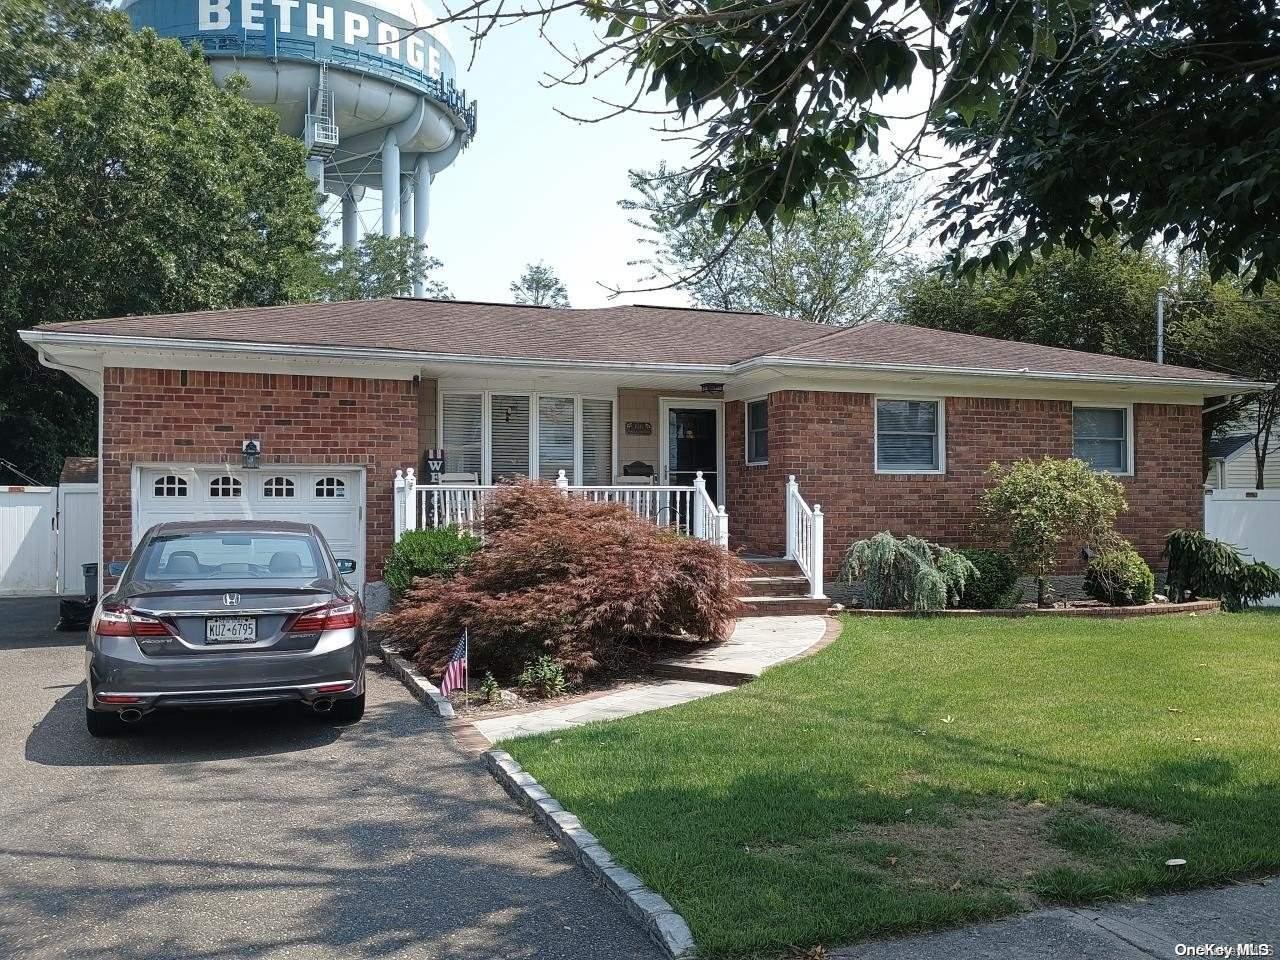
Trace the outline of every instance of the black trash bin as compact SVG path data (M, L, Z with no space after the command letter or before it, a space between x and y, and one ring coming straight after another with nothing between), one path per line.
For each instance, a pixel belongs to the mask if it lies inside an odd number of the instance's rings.
M98 589L98 563L93 562L81 564L84 583L84 594L87 599L96 600Z
M85 593L83 597L61 597L59 605L59 620L57 628L62 631L84 630L88 628L96 602L98 586L98 563L84 563L82 567Z

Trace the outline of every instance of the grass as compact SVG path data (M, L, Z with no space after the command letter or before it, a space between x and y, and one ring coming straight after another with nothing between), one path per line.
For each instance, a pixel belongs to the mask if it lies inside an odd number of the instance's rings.
M684 914L706 956L778 957L794 946L839 945L874 936L979 920L1049 902L1077 902L1183 888L1280 869L1280 764L1274 747L1280 726L1280 617L1252 614L1128 620L1034 619L848 619L838 642L814 657L780 667L731 693L640 716L512 742L506 748L625 863ZM1174 856L1189 861L1182 869L1164 866Z

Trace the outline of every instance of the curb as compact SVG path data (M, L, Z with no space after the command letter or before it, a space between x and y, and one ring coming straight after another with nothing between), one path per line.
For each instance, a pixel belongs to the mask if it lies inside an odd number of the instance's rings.
M589 875L603 885L643 927L672 960L688 960L696 955L696 946L687 923L664 898L643 884L640 878L618 864L595 836L585 829L577 817L568 811L557 801L504 750L489 750L484 753L484 762L494 777L574 858Z
M412 695L438 716L447 719L454 719L455 713L452 704L441 694L439 688L431 683L406 660L393 651L385 644L380 644L379 649L382 658L393 674L408 688Z

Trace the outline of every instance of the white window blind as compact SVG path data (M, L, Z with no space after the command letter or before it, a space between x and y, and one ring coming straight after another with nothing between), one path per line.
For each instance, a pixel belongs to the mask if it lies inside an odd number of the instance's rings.
M493 394L490 401L491 447L491 476L495 482L518 477L528 477L530 473L531 425L530 419L531 405L529 396Z
M445 394L442 399L442 436L445 453L444 473L474 473L477 478L481 477L483 466L482 444L483 440L483 397L479 394Z
M613 401L583 398L582 402L582 483L586 485L607 485L612 483L613 463Z
M1074 407L1073 412L1073 455L1089 464L1094 470L1117 473L1128 473L1128 422L1127 411L1122 408L1100 408Z
M576 483L574 467L574 438L575 402L572 397L559 397L539 396L538 401L538 445L539 479L551 481L557 480L559 470L563 470L571 483Z
M876 416L876 449L877 469L885 471L924 472L940 470L941 456L939 437L939 401L934 401L877 399Z

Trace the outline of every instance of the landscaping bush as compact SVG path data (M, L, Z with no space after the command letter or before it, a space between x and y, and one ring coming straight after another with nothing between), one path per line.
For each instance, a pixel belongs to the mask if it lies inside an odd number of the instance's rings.
M1117 514L1128 509L1122 484L1113 477L1095 472L1082 460L1045 457L1041 461L1019 460L1007 468L992 463L990 474L996 483L983 496L982 514L993 534L1007 539L1011 556L1021 571L1036 577L1038 606L1050 606L1048 582L1064 549L1091 546L1102 550L1115 540L1113 526Z
M876 609L905 609L921 611L940 609L956 605L969 579L978 575L974 565L958 552L911 536L899 540L887 531L854 543L845 554L840 571L840 579L848 584L861 579L865 585L867 606Z
M438 529L407 531L397 541L384 565L384 579L395 598L401 598L419 577L451 577L466 559L480 548L480 539L451 526Z
M961 594L959 606L969 609L997 609L1013 607L1021 600L1021 590L1016 586L1020 573L1017 565L1009 555L997 550L973 548L959 551L975 568L976 576L967 578Z
M470 630L472 668L512 677L529 661L544 655L559 661L570 681L606 666L620 666L635 653L631 640L682 633L716 642L727 637L739 608L735 581L746 574L746 565L721 547L662 530L617 505L564 496L554 487L524 481L498 491L485 513L485 548L472 556L451 580L419 579L395 612L377 621L429 676L439 674L464 628Z
M1104 550L1092 558L1087 567L1084 583L1085 594L1096 600L1115 606L1129 606L1149 603L1154 595L1154 577L1149 566L1130 544L1122 542Z
M563 694L566 683L564 668L551 657L542 656L527 664L518 677L517 684L522 690L544 699L552 699Z
M1168 561L1167 586L1172 600L1179 602L1185 599L1219 598L1225 610L1238 612L1274 593L1280 593L1280 571L1261 561L1246 561L1240 550L1233 545L1207 537L1203 532L1190 530L1175 530L1167 537L1164 554Z

